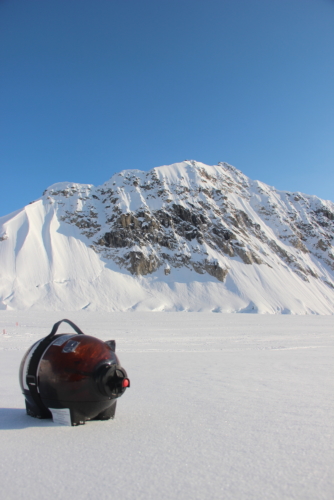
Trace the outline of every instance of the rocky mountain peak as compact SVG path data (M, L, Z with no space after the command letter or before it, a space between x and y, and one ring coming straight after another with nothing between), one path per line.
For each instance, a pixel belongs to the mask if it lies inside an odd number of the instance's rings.
M330 286L334 286L328 272L334 270L333 240L334 234L334 204L300 193L280 192L258 181L252 181L238 170L224 162L212 167L192 160L177 164L155 168L148 172L136 170L126 170L115 175L102 186L70 184L54 185L45 192L44 201L56 206L61 221L67 224L74 224L87 239L91 247L105 259L111 259L124 269L135 275L145 275L153 273L161 267L171 274L174 268L185 267L199 274L207 273L220 281L224 281L229 271L231 259L239 260L248 265L256 264L271 267L286 266L305 281L311 276L322 279ZM328 273L319 273L318 259L323 269L327 267Z
M210 166L190 159L180 163L155 168L146 172L134 169L118 172L101 186L85 185L65 182L54 184L45 191L40 201L24 209L20 224L29 219L29 230L40 223L33 218L40 209L42 245L45 249L50 283L54 283L54 275L59 267L49 262L60 253L66 261L62 248L55 251L52 241L57 234L67 238L67 245L74 245L73 241L80 242L80 251L92 252L103 266L135 278L146 277L173 286L174 281L188 283L220 283L225 291L248 301L248 281L254 289L261 289L261 298L269 286L271 294L281 294L286 280L310 296L315 293L329 301L334 293L334 203L309 195L279 191L259 181L253 181L231 165L223 162ZM14 236L14 222L8 222L8 217L1 230L0 245L9 247ZM256 304L256 299L252 296L251 303ZM95 260L89 252L89 260ZM279 310L284 310L284 306L277 306ZM64 274L71 276L72 270Z

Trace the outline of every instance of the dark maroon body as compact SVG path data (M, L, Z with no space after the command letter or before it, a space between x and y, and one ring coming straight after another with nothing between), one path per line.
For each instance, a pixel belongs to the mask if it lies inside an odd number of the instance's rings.
M92 336L71 334L53 335L48 344L47 337L32 346L23 358L20 368L20 385L26 400L27 413L38 418L52 418L51 409L69 409L72 425L82 424L87 420L114 418L117 398L121 396L130 385L126 372L120 365L119 360L114 351L115 347L115 341L104 342ZM31 365L35 364L35 368Z

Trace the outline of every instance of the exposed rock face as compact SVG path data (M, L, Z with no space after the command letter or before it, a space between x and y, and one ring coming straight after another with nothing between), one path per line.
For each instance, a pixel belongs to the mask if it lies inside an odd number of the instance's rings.
M61 189L51 188L44 193L45 203L53 204L58 212L58 218L66 224L75 225L91 247L105 259L111 259L134 275L145 275L155 273L160 269L166 275L173 274L173 268L185 267L199 274L207 273L222 283L228 274L231 260L239 260L247 265L258 265L273 268L284 266L307 282L310 276L321 280L329 287L333 288L334 252L334 203L298 193L280 192L258 181L252 181L235 168L225 163L209 166L192 161L187 161L180 164L157 168L147 172L132 170L120 172L100 187L73 184Z

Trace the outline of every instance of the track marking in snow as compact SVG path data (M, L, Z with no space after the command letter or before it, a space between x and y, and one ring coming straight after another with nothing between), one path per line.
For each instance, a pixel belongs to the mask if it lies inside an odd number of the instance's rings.
M186 348L182 349L172 348L168 348L164 349L160 348L149 348L145 349L137 348L124 348L118 349L118 352L126 352L130 353L141 352L151 352L155 353L162 352L197 352L201 353L206 352L208 353L213 352L238 352L260 350L260 351L281 350L289 350L312 349L329 348L332 346L296 346L292 347L276 346L261 347L255 346L245 346L240 348L226 347L207 349L201 349L199 345L199 349L193 348Z

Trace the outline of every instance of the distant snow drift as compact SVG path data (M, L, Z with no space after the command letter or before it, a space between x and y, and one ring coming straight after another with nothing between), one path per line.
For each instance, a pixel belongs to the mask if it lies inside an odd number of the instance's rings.
M334 204L309 195L279 191L258 181L252 181L235 168L225 163L209 166L192 160L146 171L130 170L121 172L99 187L66 182L55 184L46 190L40 199L18 211L0 219L0 309L139 311L196 311L265 313L276 314L334 314Z

